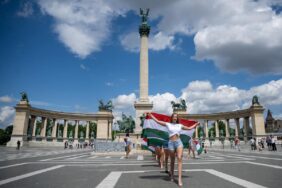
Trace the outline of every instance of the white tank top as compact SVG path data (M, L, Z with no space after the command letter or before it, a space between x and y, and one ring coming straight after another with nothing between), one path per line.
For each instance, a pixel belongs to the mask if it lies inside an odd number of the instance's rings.
M166 127L168 128L169 137L173 136L177 134L179 136L180 134L181 129L182 131L182 126L184 125L180 124L166 123Z

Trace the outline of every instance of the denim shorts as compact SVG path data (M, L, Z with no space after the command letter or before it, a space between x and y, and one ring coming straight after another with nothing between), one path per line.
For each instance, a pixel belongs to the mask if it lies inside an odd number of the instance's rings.
M169 140L168 143L168 149L172 151L175 151L178 147L182 147L183 149L183 144L181 140L179 139L175 140L177 141L173 141Z

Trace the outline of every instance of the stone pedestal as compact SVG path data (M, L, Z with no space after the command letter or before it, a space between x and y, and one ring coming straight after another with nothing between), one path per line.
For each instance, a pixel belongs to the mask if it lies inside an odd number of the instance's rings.
M27 144L27 132L29 120L30 110L30 105L25 101L20 101L20 103L15 107L16 111L15 120L14 118L13 126L13 130L12 134L11 139L7 144L7 147L16 147L17 145L17 143L18 139L21 143L21 147L22 146Z
M141 122L140 117L142 117L144 113L149 112L151 112L153 107L153 104L152 103L148 103L136 102L134 105L136 112L135 128L134 133L139 134L143 133L142 132Z
M263 115L264 109L261 105L255 104L250 107L251 112L252 126L252 132L253 136L257 138L256 140L258 141L260 138L265 137L265 134L264 119Z
M112 140L112 131L111 133L112 127L112 122L113 118L112 111L110 111L102 110L98 112L98 116L99 114L100 116L97 121L97 132L96 139L105 140Z

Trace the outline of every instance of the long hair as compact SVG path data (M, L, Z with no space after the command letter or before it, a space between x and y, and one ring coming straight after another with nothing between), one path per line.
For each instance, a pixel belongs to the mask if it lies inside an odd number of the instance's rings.
M177 119L176 121L177 125L179 122L179 118L177 113L173 113L171 116L170 121L170 123L173 123L173 116L176 115L177 115Z

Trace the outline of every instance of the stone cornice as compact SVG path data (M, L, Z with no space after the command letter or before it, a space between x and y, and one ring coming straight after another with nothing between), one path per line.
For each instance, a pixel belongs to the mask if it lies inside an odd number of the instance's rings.
M72 120L91 121L95 121L99 119L104 119L113 120L114 117L113 116L111 112L109 113L99 113L99 112L94 114L80 113L63 112L47 110L43 109L33 108L35 107L31 107L29 108L30 112L30 115L34 116L47 117L51 119L61 119Z
M189 119L201 120L199 119L210 120L222 120L231 119L242 118L251 117L254 112L263 112L263 110L264 110L262 106L252 106L248 109L246 109L234 111L228 112L224 112L209 114L180 114L178 115L182 118Z

